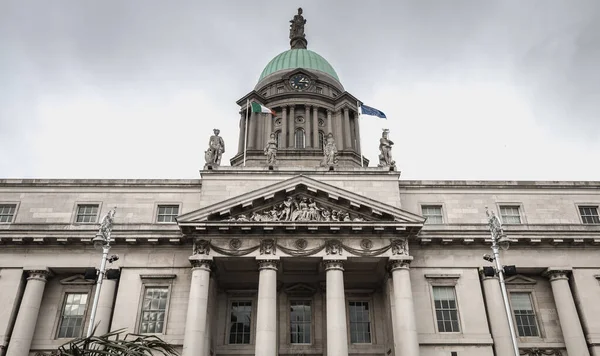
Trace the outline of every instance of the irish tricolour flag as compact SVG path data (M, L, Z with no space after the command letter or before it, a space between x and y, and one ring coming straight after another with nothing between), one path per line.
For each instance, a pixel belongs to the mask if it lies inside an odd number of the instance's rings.
M252 102L251 104L251 108L252 112L257 113L265 113L269 114L276 115L276 112L273 110L265 106L255 102Z

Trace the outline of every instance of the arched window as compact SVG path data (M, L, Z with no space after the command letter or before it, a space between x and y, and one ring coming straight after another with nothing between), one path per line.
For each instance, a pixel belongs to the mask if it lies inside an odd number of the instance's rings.
M305 148L305 134L303 129L299 128L295 130L295 148Z
M283 148L280 145L282 141L281 140L281 131L276 131L275 134L275 138L277 143L277 147L279 148Z
M325 144L325 135L323 131L319 131L318 136L319 134L319 148L323 149Z

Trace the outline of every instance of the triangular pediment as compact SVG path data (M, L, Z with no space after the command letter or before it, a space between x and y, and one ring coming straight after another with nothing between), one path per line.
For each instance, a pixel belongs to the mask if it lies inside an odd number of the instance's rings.
M60 284L65 285L91 285L95 284L95 281L85 279L84 275L78 274L79 275L75 275L68 277L64 278L60 280Z
M537 283L538 282L534 279L521 275L516 275L508 278L505 281L506 284L519 285L532 285Z
M313 224L342 223L340 224L399 223L409 226L421 227L425 219L420 216L349 191L301 175L296 177L265 187L183 215L178 217L177 221L180 226L192 225L199 222L230 224L251 223L270 224L268 223L287 224L309 223Z

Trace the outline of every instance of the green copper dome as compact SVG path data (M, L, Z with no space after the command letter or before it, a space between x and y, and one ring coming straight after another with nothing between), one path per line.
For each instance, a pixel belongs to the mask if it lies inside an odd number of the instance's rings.
M290 49L276 56L269 62L260 75L259 82L269 75L282 70L301 68L309 69L323 72L333 77L339 82L339 79L333 67L320 55L312 51L305 49Z

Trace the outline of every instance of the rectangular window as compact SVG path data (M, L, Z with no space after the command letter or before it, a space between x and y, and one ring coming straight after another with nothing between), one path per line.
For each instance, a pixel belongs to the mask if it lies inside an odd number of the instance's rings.
M438 328L438 332L460 332L458 316L458 311L456 299L455 288L448 286L433 286L433 292L436 316Z
M59 327L57 338L72 338L81 336L84 324L84 319L88 294L86 293L67 293L65 296Z
M600 224L600 218L598 212L598 207L596 206L581 206L580 205L579 210L583 224Z
M146 287L143 298L139 332L142 333L163 333L165 325L165 321L167 302L169 291L169 287Z
M370 317L369 306L369 302L359 301L351 301L349 304L349 313L350 329L351 343L371 343Z
M96 223L97 217L99 206L98 204L83 204L77 206L77 210L76 221L78 223Z
M539 336L536 317L531 298L531 293L525 292L521 292L517 293L510 293L511 304L515 319L518 333L518 335L522 337Z
M316 93L321 94L323 93L323 88L319 87L316 87Z
M290 316L290 328L291 344L311 344L311 301L291 301Z
M520 215L519 206L500 206L500 209L501 219L504 224L521 224L521 219Z
M0 204L0 223L9 223L13 221L14 216L16 209L16 204Z
M230 325L229 332L229 344L250 344L251 318L252 305L251 301L233 301L231 304Z
M442 207L443 206L435 205L423 205L422 208L422 212L423 216L427 219L426 222L428 224L443 224Z
M179 206L177 205L158 205L157 220L159 222L164 222L168 223L172 222L176 222L176 218L179 214Z

